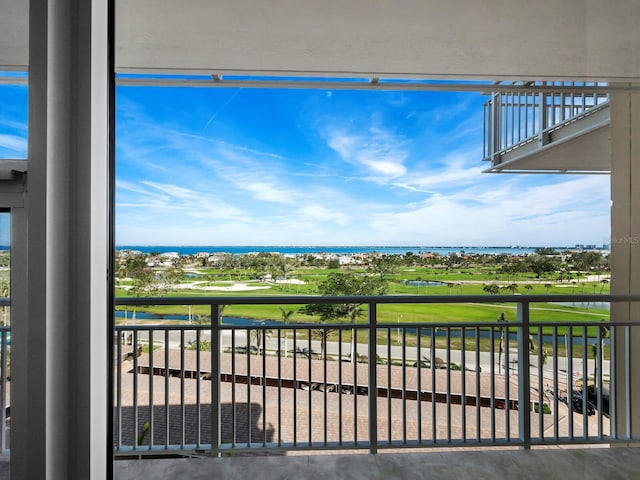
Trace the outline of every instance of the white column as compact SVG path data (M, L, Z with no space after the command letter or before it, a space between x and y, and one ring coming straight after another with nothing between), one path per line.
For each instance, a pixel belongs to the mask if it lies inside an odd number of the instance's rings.
M611 95L611 192L612 199L611 218L611 294L640 294L640 93L618 93ZM616 416L615 423L618 435L632 434L636 436L640 434L640 378L634 370L627 371L624 365L640 365L640 330L637 326L628 341L624 332L616 332L615 339L617 346L614 360L617 380L615 391ZM620 303L612 305L611 320L626 321L640 320L640 305L636 303ZM632 345L630 351L624 350L627 341ZM627 406L632 406L631 415L627 415Z
M108 203L107 108L107 0L30 0L29 164L27 201L28 215L27 261L28 265L28 317L24 338L16 338L15 350L22 349L20 371L12 383L12 395L11 477L33 479L106 478L108 445L107 432L108 397L107 332Z

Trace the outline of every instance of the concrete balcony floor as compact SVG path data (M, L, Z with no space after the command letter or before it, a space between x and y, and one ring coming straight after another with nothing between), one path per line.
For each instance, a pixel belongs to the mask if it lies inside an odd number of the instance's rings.
M381 479L454 479L458 480L547 479L640 479L640 448L609 448L600 446L596 448L585 447L575 448L543 448L526 451L500 449L431 451L424 453L341 454L270 456L239 456L220 458L123 460L115 461L115 478L119 480L148 478L159 479L174 479L178 478L199 479L222 478L226 480L244 479L275 480L291 479L298 480L331 478L336 479L370 480Z

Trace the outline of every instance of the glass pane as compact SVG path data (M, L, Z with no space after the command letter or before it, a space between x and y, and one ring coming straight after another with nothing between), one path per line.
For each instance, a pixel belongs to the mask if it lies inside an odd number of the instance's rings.
M27 76L25 72L0 72L0 78L10 84L0 84L0 159L27 159L27 132L28 88L26 84Z
M0 416L0 453L7 455L9 435L8 431L9 419L8 407L10 403L9 394L11 356L10 313L10 296L11 260L10 249L10 212L0 212Z

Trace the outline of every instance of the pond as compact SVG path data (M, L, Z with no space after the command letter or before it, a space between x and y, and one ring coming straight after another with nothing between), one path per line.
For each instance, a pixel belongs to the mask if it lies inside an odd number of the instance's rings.
M593 309L610 310L610 302L553 302L554 304L573 307L578 307L588 309Z
M403 285L419 287L424 286L446 286L447 284L443 282L435 281L434 281L433 281L411 280L413 281L403 281L397 282L402 285Z

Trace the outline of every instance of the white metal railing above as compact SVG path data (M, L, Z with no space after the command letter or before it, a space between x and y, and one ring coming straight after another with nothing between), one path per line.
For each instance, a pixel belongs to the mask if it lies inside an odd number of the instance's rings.
M541 147L547 144L551 132L563 125L594 113L608 104L608 94L604 92L592 92L580 90L585 87L600 85L592 82L530 82L536 86L551 88L551 90L529 91L500 90L502 85L498 84L484 105L484 141L483 160L491 161L494 166L499 156L530 142L537 141ZM557 91L553 91L553 87L557 87Z

